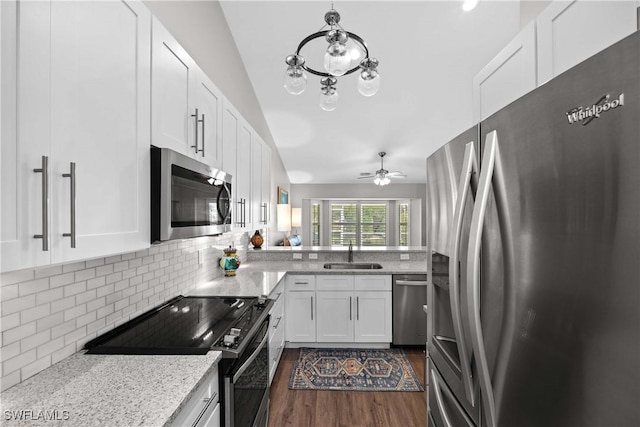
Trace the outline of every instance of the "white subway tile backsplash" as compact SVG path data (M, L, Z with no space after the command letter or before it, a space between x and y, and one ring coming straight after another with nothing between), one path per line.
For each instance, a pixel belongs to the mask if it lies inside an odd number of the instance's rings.
M64 297L68 297L69 296L78 294L83 292L86 291L87 287L86 281L82 281L80 282L76 282L76 283L64 286Z
M92 278L96 277L96 268L91 268L89 269L81 270L76 272L75 275L75 280L76 282L81 281L85 281Z
M107 276L108 274L112 274L114 270L114 268L113 264L107 264L96 268L96 276Z
M86 313L86 304L81 304L83 305L77 305L71 308L64 311L64 320L65 322L69 320L74 319Z
M32 294L44 291L49 289L49 278L47 277L31 281L20 283L18 286L19 292L19 296L29 295Z
M69 272L71 273L68 273L56 276L52 276L49 280L50 284L50 288L55 288L60 286L64 286L75 282L75 275L73 272Z
M51 309L52 313L62 312L75 306L76 302L75 300L75 296L70 296L59 300L57 300L51 303Z
M51 315L51 307L49 303L44 305L40 305L33 308L21 311L20 315L21 317L21 324L26 324L31 322L45 317Z
M37 269L35 271L35 277L36 279L41 278L48 277L56 275L59 275L63 273L63 266L61 265L57 265L59 266L55 266Z
M97 298L97 290L93 289L81 293L76 295L76 304L81 304L89 301L94 300Z
M103 258L97 258L99 259L87 260L86 263L86 268L91 268L101 266L105 264L105 259Z
M20 340L21 351L26 351L37 347L50 341L51 330L46 330L36 334Z
M86 264L84 261L80 261L82 262L79 262L68 264L63 265L63 273L72 272L82 270L86 268Z
M2 316L0 320L0 329L1 331L5 331L16 327L20 325L20 314L21 313L17 312L6 316Z
M35 306L36 297L35 294L29 295L8 300L2 300L2 314L7 315L11 314L32 308Z
M48 355L26 366L21 369L21 375L23 380L28 378L45 369L51 366L51 357L52 356Z
M64 312L58 312L60 313L55 313L37 320L36 323L36 332L40 332L47 329L51 330L52 326L61 324L64 320Z
M2 286L10 285L18 283L27 281L34 280L35 276L35 270L21 270L12 272L4 273L0 274L0 283L2 283Z
M70 320L62 323L60 323L55 326L51 328L51 338L54 339L65 335L69 333L75 329L75 319Z
M53 352L63 348L64 344L64 337L58 337L60 338L53 339L37 347L37 358L40 359L51 354Z
M113 264L121 261L122 259L121 255L117 255L113 256L105 258L105 264Z
M198 285L223 275L217 264L222 248L239 241L248 242L248 237L237 233L233 235L208 237L160 243L146 250L54 266L4 273L0 276L2 305L0 354L2 358L2 391L81 349L87 341L180 294L185 294Z
M3 302L4 301L11 299L16 298L19 296L18 287L17 283L12 285L2 285L0 289L0 298Z
M36 305L40 305L44 304L63 298L64 292L62 287L57 287L59 288L52 289L36 294Z
M3 360L2 365L2 369L3 381L4 383L4 376L31 363L33 363L36 359L36 349L32 349L21 353L15 357L7 360Z

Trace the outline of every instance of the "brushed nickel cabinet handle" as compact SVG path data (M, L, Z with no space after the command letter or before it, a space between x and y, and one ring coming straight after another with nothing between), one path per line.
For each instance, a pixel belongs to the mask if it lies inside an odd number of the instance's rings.
M63 233L63 237L70 237L70 244L71 248L76 248L76 162L70 162L70 172L61 175L66 178L70 178L70 225L71 229L70 233Z
M195 122L195 132L194 145L190 148L195 148L195 152L197 155L198 151L198 108L195 109L195 113L190 116L195 118L194 124Z
M202 118L200 121L202 125L202 149L199 151L202 153L202 157L205 157L205 116L206 115L202 114ZM197 141L196 144L197 146Z
M42 234L37 234L33 236L36 239L42 239L42 250L47 251L49 250L48 211L48 203L49 199L48 186L48 156L42 156L41 163L41 168L33 169L33 172L38 173L42 173Z

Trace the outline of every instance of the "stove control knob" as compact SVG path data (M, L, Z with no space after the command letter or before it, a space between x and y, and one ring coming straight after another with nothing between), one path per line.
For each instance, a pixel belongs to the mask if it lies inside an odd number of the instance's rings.
M230 335L228 334L224 336L223 341L223 345L226 347L232 347L236 342L238 337L234 335Z
M239 328L231 328L230 331L230 335L236 336L240 336L242 330Z

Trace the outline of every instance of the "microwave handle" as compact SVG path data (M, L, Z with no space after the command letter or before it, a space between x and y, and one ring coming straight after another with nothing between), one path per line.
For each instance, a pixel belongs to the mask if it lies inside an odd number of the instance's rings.
M217 206L218 212L223 218L223 223L225 223L231 214L231 204L230 195L228 189L224 183L221 187L221 191L218 193L216 202ZM225 199L226 208L224 212L221 208L221 198L223 191L227 196Z

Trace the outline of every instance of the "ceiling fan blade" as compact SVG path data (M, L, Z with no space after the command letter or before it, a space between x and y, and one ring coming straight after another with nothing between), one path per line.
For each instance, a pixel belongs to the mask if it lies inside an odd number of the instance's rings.
M402 178L406 177L407 175L400 172L394 171L396 172L390 172L386 174L387 177Z
M362 176L356 178L358 179L368 179L375 178L375 175L370 175L368 176Z

